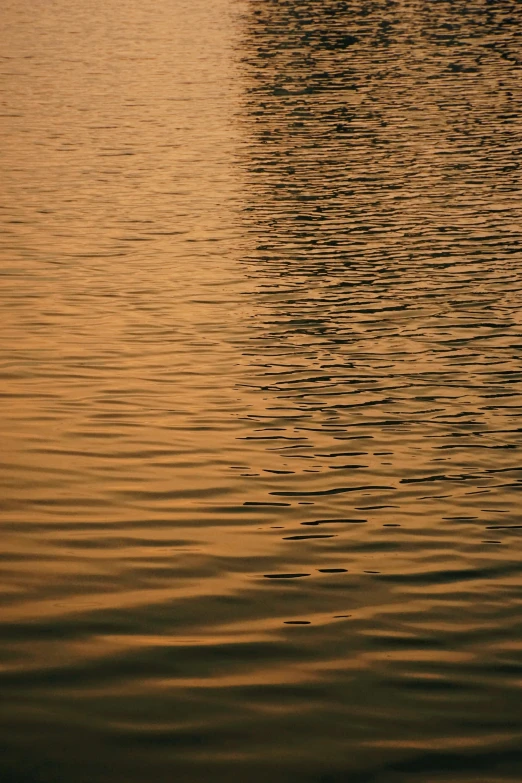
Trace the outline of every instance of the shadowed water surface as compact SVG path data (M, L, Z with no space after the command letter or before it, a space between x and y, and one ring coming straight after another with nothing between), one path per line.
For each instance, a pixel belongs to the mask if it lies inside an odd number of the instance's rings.
M0 361L2 407L0 673L0 777L10 783L66 783L270 781L277 783L518 783L522 776L521 417L520 90L520 6L510 2L387 2L180 0L28 4L6 0L2 37L0 102L3 198L0 215L2 334Z

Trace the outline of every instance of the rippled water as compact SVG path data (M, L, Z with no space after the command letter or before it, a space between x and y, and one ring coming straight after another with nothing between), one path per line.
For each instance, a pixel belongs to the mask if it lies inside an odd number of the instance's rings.
M521 129L520 5L506 0L376 2L187 0L28 3L5 0L0 67L2 385L0 733L0 779L9 783L211 783L230 780L283 783L518 783L522 777L521 409L522 297L520 140Z

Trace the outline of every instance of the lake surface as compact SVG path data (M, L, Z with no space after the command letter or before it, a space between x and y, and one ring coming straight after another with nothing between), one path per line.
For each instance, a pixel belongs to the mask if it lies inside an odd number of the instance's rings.
M516 783L522 779L522 486L521 5L507 0L365 2L245 0L53 0L43 3L4 0L0 53L0 185L1 426L0 780L11 783Z

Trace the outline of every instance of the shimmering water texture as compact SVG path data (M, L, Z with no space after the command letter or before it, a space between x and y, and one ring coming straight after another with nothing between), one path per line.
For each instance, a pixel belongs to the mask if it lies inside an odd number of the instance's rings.
M4 1L0 69L2 385L0 731L0 780L4 783L514 783L522 781L521 336L522 279L520 190L522 5L508 0L361 2L274 0L88 0Z

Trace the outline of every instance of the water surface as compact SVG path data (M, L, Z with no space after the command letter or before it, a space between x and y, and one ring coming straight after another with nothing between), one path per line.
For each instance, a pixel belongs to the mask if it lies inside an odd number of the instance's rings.
M521 452L520 55L520 6L509 2L387 2L180 0L28 4L7 0L3 16L0 101L3 199L0 216L2 334L0 362L2 404L0 678L0 773L8 783L91 783L263 781L278 783L518 783L522 777Z

